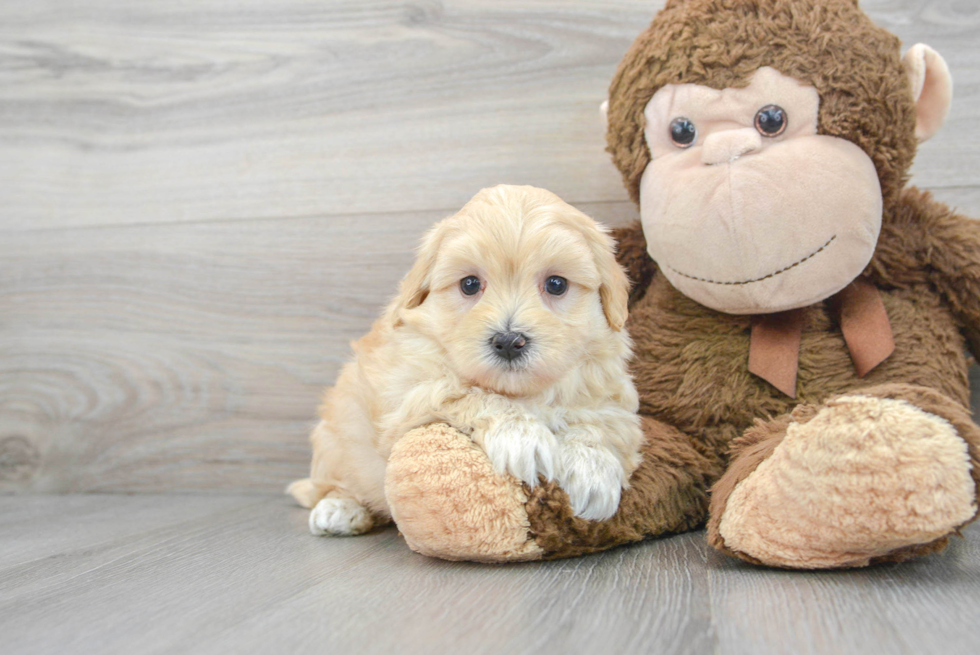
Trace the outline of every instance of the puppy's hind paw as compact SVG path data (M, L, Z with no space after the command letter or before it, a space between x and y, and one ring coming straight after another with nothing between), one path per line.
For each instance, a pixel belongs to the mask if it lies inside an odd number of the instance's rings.
M613 516L617 511L621 497L624 472L622 465L616 457L606 450L579 443L565 443L559 456L557 482L568 495L572 509L575 515L588 520L604 520Z
M374 521L368 510L352 499L328 497L321 499L311 511L309 517L309 525L311 533L316 536L351 536L365 533L373 527Z

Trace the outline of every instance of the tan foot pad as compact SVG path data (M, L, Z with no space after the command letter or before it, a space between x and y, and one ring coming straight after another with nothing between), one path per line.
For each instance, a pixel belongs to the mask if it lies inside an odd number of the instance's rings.
M905 401L864 396L845 396L829 403L809 422L790 424L785 438L756 470L736 486L728 500L718 530L727 547L770 565L798 568L828 568L865 565L871 559L908 546L932 542L969 520L976 512L975 491L967 445L950 423Z
M387 466L385 490L394 520L409 546L418 553L443 559L494 562L541 559L543 551L532 538L525 505L527 497L520 482L496 473L484 453L464 435L444 424L434 424L413 430L396 443Z

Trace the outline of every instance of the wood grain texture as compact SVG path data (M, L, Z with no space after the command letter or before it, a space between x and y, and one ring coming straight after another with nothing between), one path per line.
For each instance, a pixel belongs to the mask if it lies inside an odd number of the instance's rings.
M428 210L458 208L476 189L503 181L545 186L572 202L625 199L625 193L606 155L598 108L618 59L662 3L645 1L417 2L342 0L329 2L204 0L200 2L135 4L128 0L103 0L78 6L65 2L6 3L0 7L0 51L7 63L0 71L1 202L9 229ZM980 58L972 46L980 36L980 18L969 2L892 1L865 2L868 12L907 42L930 41L945 51L956 79L956 103L946 129L924 148L916 168L918 181L929 187L975 186L980 162Z
M701 531L571 560L502 566L442 562L413 554L393 528L347 539L314 538L306 531L306 513L284 498L172 495L90 495L0 498L0 644L10 655L58 653L437 653L441 652L538 654L574 652L767 654L973 654L980 635L975 600L980 594L980 528L971 527L944 553L915 563L853 571L814 573L772 571L741 564L708 550Z
M410 263L413 245L428 225L455 210L481 186L502 182L532 183L550 188L601 220L621 224L637 216L606 153L597 109L620 56L662 3L642 1L336 1L202 0L192 3L134 3L130 0L8 2L0 2L0 492L223 490L274 493L306 470L306 436L319 396L348 354L348 342L365 332ZM957 83L948 126L921 148L914 179L969 215L980 214L980 8L960 1L868 0L862 6L907 43L929 42L945 54Z
M99 0L99 13L61 3L9 4L0 13L0 44L10 63L0 78L0 100L8 110L0 118L2 205L9 210L11 229L404 211L457 208L481 187L507 181L538 184L576 201L626 198L605 153L599 107L610 75L626 46L652 14L650 3L548 2L251 1L210 0L136 7L128 0Z

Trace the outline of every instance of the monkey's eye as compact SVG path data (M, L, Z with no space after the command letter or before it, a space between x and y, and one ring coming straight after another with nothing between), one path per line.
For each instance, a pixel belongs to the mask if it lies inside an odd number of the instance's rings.
M686 118L680 117L673 120L670 124L669 128L671 141L679 148L686 148L691 146L695 141L697 134L696 128L693 122Z
M763 136L770 137L776 137L784 132L788 123L788 118L785 111L780 107L776 105L767 105L758 111L755 117L755 127Z
M549 276L545 282L545 291L551 295L558 296L563 295L567 289L567 281L565 278L558 276Z
M471 296L477 294L481 289L481 283L479 277L470 275L460 280L460 289L463 294L467 296Z

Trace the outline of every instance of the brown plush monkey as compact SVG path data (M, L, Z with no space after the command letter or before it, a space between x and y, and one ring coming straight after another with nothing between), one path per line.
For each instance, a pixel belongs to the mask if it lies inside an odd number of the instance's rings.
M980 226L906 184L917 142L934 134L944 120L951 96L950 77L942 58L927 46L915 45L902 58L898 39L872 23L853 0L676 0L668 3L626 54L611 84L608 105L608 147L641 214L642 225L619 231L620 257L635 283L629 325L636 346L634 370L648 442L643 461L612 520L596 523L573 517L563 492L552 484L529 490L492 472L481 453L445 427L422 428L404 439L388 464L388 496L396 521L413 549L446 558L502 561L575 555L707 523L712 546L751 562L791 568L849 567L908 558L942 549L950 535L976 517L980 477L980 430L969 417L966 348L980 353Z

